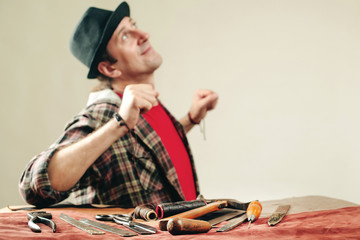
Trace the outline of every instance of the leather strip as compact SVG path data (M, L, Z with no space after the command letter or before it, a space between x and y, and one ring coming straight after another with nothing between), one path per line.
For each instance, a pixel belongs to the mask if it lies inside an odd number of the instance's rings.
M280 205L280 207L279 205L273 214L272 212L272 214L268 220L268 224L269 226L273 226L279 223L287 213L290 208L290 205Z

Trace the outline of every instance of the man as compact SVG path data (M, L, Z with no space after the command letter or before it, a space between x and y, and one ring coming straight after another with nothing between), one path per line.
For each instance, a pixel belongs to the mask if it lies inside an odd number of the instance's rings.
M196 91L193 103L187 116L178 122L174 118L158 100L158 93L155 89L154 80L154 71L162 64L162 58L151 46L148 34L138 29L131 18L128 3L122 2L114 12L96 8L89 8L82 18L74 33L71 44L72 53L89 68L88 78L100 78L102 85L98 91L91 93L86 108L68 124L62 137L47 150L34 157L27 166L20 181L20 192L28 203L40 206L45 206L62 201L72 195L76 204L96 203L129 206L135 206L145 203L157 204L163 202L195 199L199 192L196 173L185 133L204 118L207 112L215 107L218 98L215 93L209 90Z

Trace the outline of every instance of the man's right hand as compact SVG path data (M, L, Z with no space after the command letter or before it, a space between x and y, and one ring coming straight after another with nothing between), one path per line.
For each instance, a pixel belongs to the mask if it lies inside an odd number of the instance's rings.
M159 94L153 87L152 85L148 84L134 84L132 85L128 85L125 89L123 95L122 102L119 111L120 115L130 129L134 128L138 120L141 113L147 113L150 109L158 104L157 98Z

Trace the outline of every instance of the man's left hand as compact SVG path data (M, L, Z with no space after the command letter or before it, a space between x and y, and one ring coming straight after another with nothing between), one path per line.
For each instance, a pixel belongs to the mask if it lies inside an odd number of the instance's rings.
M206 115L208 111L214 109L216 106L218 99L218 94L210 90L206 90L202 89L196 91L194 97L193 103L189 112L191 118L194 122L199 123Z

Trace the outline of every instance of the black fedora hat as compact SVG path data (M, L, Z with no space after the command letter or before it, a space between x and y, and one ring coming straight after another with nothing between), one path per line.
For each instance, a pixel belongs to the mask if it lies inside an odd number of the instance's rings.
M126 2L122 2L113 12L108 10L92 7L89 8L84 14L75 30L70 43L70 47L72 54L89 68L88 78L96 78L99 74L97 67L102 55L106 49L106 47L113 33L123 18L130 15L130 10L128 5Z

